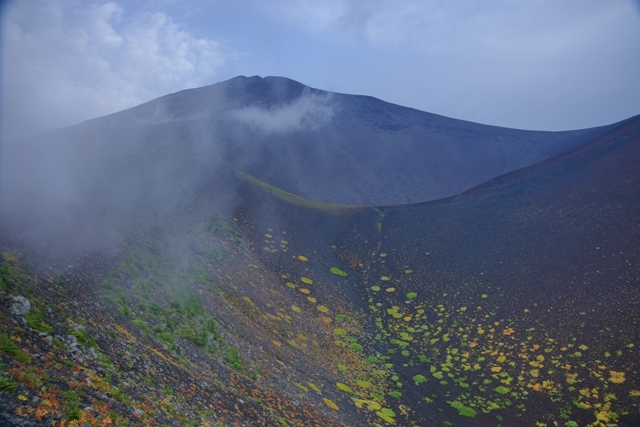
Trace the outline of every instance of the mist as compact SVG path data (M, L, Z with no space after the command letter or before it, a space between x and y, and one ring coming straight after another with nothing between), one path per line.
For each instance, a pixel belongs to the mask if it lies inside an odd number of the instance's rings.
M5 145L2 160L2 221L4 230L16 232L29 240L34 247L45 247L44 252L54 247L62 247L72 255L92 251L117 249L134 228L141 231L159 226L170 228L177 214L195 201L198 188L216 183L219 164L215 158L216 140L212 131L205 121L192 120L189 127L178 125L164 114L153 119L122 127L89 123L54 132L43 137L24 140Z
M315 131L322 127L330 125L335 113L332 103L331 94L316 94L311 92L309 88L305 88L301 96L291 103L286 105L279 105L274 108L265 109L259 106L252 106L228 112L229 117L236 120L242 124L250 126L255 131L261 133L283 133L306 130Z

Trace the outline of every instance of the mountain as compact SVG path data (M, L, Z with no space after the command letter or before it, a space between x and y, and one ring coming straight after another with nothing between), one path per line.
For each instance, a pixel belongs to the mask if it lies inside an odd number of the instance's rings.
M532 132L483 125L448 118L392 104L370 97L332 93L310 88L292 80L276 77L238 77L209 87L181 92L107 118L113 124L129 123L153 121L159 117L173 121L182 121L188 118L207 117L211 122L211 132L221 145L220 155L225 161L270 184L308 198L339 204L372 205L411 203L433 200L457 194L491 178L536 162L604 132L608 127L566 132Z
M285 79L239 78L206 88L175 94L127 111L43 136L7 151L13 163L3 165L0 283L0 421L13 426L65 421L69 425L287 425L292 426L415 425L486 426L555 425L632 426L640 408L638 305L640 301L639 233L640 199L640 116L601 129L585 131L562 151L549 140L559 135L489 128L392 106L370 98L326 94ZM328 132L324 127L361 130L377 121L380 135L410 135L382 120L383 116L399 123L401 115L449 125L450 135L495 133L542 136L526 150L546 159L511 172L493 174L484 182L444 199L400 205L357 206L334 203L340 199L306 197L307 175L280 171L282 165L311 157L319 165L332 163L315 151L278 150L303 133L313 140ZM371 107L344 119L334 108L357 102ZM381 143L372 153L387 153L390 175L406 170ZM367 193L366 184L354 180L343 194ZM361 167L375 177L375 164L363 157Z
M24 193L32 193L31 199L50 205L56 197L67 200L83 187L94 187L108 175L132 160L173 150L165 165L154 159L157 169L170 169L174 160L194 156L199 163L189 170L189 175L210 175L217 162L225 163L283 190L318 201L356 205L382 205L424 202L452 196L492 178L539 161L607 131L611 126L564 132L523 131L461 121L387 103L371 97L340 94L310 88L292 80L279 77L238 77L217 84L168 95L131 109L17 143L4 145L5 205L24 202Z

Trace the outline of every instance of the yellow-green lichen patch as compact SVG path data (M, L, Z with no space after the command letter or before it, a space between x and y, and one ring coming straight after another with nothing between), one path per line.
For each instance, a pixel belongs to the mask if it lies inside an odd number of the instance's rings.
M360 344L356 342L354 342L349 345L350 350L351 349L354 350L359 351L363 350L363 346Z
M353 393L353 390L347 385L343 383L339 382L337 382L336 385L336 387L340 390L344 392L351 393Z
M418 384L424 383L427 382L427 378L422 375L418 374L414 376L413 377L413 381Z
M371 286L371 289L376 292L380 290L381 289L380 286L374 285L375 286Z
M308 296L310 297L307 297L307 300L310 302L315 304L317 302L316 298L312 297Z
M302 255L300 255L296 258L301 261L306 262L308 261L308 258Z
M323 313L325 313L329 311L329 308L323 305L319 305L315 308L317 308L317 310Z
M299 388L304 391L307 392L309 392L309 389L305 386L299 383L295 382L294 384Z
M381 411L378 411L374 413L376 414L376 415L387 423L390 424L395 424L395 419L392 417Z
M377 411L381 409L383 407L377 402L372 400L360 399L353 398L354 405L358 408L362 408L366 406L367 409L371 411Z
M339 408L336 403L329 399L325 397L323 397L323 400L326 405L330 408L337 411Z
M300 288L299 291L304 294L310 294L310 290L305 288Z
M459 411L459 415L470 418L474 418L477 414L477 412L473 409L464 405L464 404L458 401L455 401L450 403L451 406Z
M309 278L305 277L301 277L300 280L304 283L308 285L311 285L313 282L313 280Z
M386 292L389 293L395 292L396 289L393 287L388 287L390 288L386 288Z
M381 279L383 281L388 281L391 279L387 276L382 276Z
M501 386L498 387L493 390L502 395L506 394L510 391L506 388L507 387Z
M299 313L301 312L301 309L297 306L293 305L292 308L293 311Z
M307 380L307 384L309 387L310 388L317 393L320 394L322 393L319 387L318 387L314 384L308 381Z
M624 372L610 371L610 376L609 381L615 384L621 384L625 382L625 374Z

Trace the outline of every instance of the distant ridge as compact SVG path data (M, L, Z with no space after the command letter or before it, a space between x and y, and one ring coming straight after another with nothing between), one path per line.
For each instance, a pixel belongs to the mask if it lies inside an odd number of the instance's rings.
M82 139L83 150L99 151L112 158L124 151L135 157L137 146L151 146L150 136L159 133L165 141L184 145L191 143L212 150L223 160L264 182L292 193L319 201L355 205L379 205L413 203L449 197L502 174L535 163L603 133L612 126L565 132L523 131L462 121L388 103L372 97L332 93L308 87L298 82L282 77L239 76L213 85L167 95L139 106L40 137L68 147ZM119 141L125 141L127 145L119 146Z

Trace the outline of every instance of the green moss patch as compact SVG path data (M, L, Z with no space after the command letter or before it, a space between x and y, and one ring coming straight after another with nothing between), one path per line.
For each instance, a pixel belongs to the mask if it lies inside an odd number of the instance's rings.
M346 277L348 274L345 272L336 267L333 267L330 269L331 273L344 277Z
M458 401L454 401L449 403L450 405L451 406L459 411L459 415L470 418L474 418L477 414L477 412L473 409L464 405L464 404Z
M418 374L418 375L413 376L413 380L414 382L419 384L427 382L427 378L422 375Z

